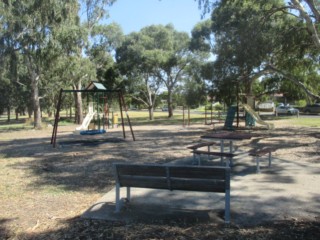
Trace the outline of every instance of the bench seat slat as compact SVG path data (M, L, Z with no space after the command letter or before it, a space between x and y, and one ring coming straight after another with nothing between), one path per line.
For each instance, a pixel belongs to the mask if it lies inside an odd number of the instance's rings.
M202 168L204 167L195 168L191 171L190 172L188 167L179 166L181 167L174 168L170 168L170 177L175 178L173 177L182 178L186 178L213 179L218 179L225 180L226 176L225 173L225 169L221 168Z
M127 165L119 164L118 166L117 164L117 169L118 175L133 175L152 176L166 176L166 170L162 167L164 166L154 165Z
M237 156L236 154L224 152L211 152L198 150L194 150L196 151L193 151L193 153L198 154L203 154L215 156L219 156L231 158Z
M268 148L259 149L255 149L249 152L249 155L252 156L260 156L260 157L271 152L275 152L276 150L277 149L266 147Z
M168 185L167 180L165 177L154 177L136 176L124 175L120 177L119 178L119 182L120 186L132 187L143 188L153 188L164 189L168 189Z
M202 147L208 146L212 146L216 144L215 142L201 142L203 143L199 143L191 146L186 147L189 149L195 150Z
M225 187L226 185L224 181L215 181L203 179L179 179L171 178L171 189L174 190L198 191L201 192L215 192L224 193L225 191Z

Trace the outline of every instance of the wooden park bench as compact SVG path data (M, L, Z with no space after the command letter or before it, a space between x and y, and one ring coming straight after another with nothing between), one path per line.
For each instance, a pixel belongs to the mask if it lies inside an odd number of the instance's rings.
M257 173L260 173L260 158L265 155L268 154L268 160L269 162L268 167L271 167L272 159L271 153L275 151L276 151L276 149L269 147L266 147L262 148L254 149L248 153L250 154L248 155L256 157L256 161Z
M197 166L173 165L162 165L132 164L126 164L120 163L118 164L113 164L114 168L116 183L116 212L119 212L121 208L120 191L121 186L127 188L126 194L127 201L130 202L130 187L139 188L164 189L172 191L175 190L225 193L225 223L230 223L230 168L228 167Z

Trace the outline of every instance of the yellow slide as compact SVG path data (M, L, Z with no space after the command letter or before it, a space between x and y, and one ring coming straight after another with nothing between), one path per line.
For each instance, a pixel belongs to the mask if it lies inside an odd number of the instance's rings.
M245 111L249 114L255 119L256 123L260 124L261 125L267 126L268 129L274 129L274 125L270 123L268 123L262 120L257 112L256 112L247 104L242 104L243 107Z

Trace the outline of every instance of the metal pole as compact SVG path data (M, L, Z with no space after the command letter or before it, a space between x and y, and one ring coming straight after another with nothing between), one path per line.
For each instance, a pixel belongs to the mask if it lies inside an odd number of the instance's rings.
M190 126L190 107L188 107L188 126Z
M207 125L207 109L205 104L205 125Z
M127 108L127 106L126 106L122 92L120 90L120 95L123 103L124 109L125 107L125 111L129 125L132 136L134 141L135 141L135 138L134 133L132 128L132 124L131 123L130 118L127 111L128 111Z
M59 116L61 106L62 96L63 89L60 89L59 98L58 100L56 113L54 125L53 131L52 133L51 144L53 144L54 149L56 146L56 141L58 125L59 120L60 116L60 114Z
M122 127L123 133L123 137L126 138L125 130L124 126L124 122L122 108L122 102L121 93L119 90L118 95L119 99L120 111L121 117Z
M183 105L183 127L185 127L185 113L184 115L185 109Z

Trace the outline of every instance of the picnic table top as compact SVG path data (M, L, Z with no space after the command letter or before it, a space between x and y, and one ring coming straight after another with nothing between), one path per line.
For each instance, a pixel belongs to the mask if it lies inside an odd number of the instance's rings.
M201 136L201 138L221 139L236 140L240 140L251 139L253 136L254 135L250 133L236 132L218 132L216 133L212 133L205 135Z

